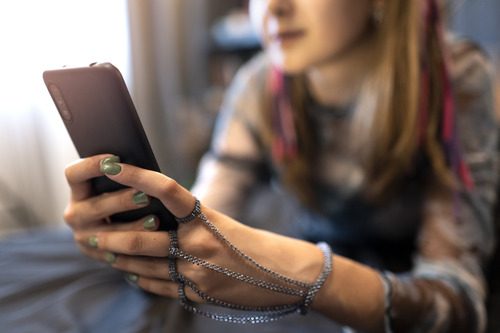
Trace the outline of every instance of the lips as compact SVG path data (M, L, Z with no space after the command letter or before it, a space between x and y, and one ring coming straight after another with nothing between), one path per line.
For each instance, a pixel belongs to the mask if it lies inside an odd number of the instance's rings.
M306 31L297 29L298 30L288 30L276 33L277 34L271 35L271 40L278 43L282 44L286 43L287 44L292 43L298 40L304 36Z

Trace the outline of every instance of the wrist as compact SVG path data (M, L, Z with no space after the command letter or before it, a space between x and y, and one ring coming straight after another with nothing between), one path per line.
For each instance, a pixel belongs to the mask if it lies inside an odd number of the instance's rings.
M178 219L183 227L197 217L207 227L196 229L209 231L215 239L221 242L231 255L215 254L215 258L226 261L223 266L192 255L179 249L177 231L170 232L170 260L169 270L171 279L178 284L180 301L186 310L204 315L213 319L234 322L266 322L276 320L286 315L299 312L304 315L331 271L331 251L328 245L322 244L315 246L306 242L247 227L228 218L221 217L216 226L201 211L198 204L188 218ZM256 304L243 302L229 303L213 297L202 290L211 290L216 296L219 288L210 288L207 279L197 282L186 275L177 273L176 259L181 259L201 268L213 271L238 282L232 286L238 288L238 294L246 295L245 289L263 289L258 295L259 300ZM190 289L203 300L228 308L246 311L268 312L261 315L246 314L234 316L230 314L220 314L201 310L187 298L185 287ZM224 288L220 290L220 294L227 293L230 286L226 284ZM231 261L235 259L234 255L241 261L245 261L246 265ZM241 272L247 268L257 274ZM230 269L231 264L235 264L240 269ZM321 260L316 259L315 253L320 254ZM190 236L194 236L191 229Z
M333 268L332 272L321 289L312 305L312 309L322 313L343 325L345 325L368 332L383 332L384 306L384 289L381 280L380 274L375 270L369 267L355 262L347 258L337 255L332 256L333 264Z
M295 239L261 230L257 230L258 235L256 235L260 240L259 252L257 260L270 268L275 270L286 276L309 283L314 283L322 270L324 261L322 252L315 244L301 240Z
M314 244L303 241L298 241L296 245L296 250L293 256L289 256L293 263L289 266L292 271L289 274L310 283L314 283L324 268L324 256L320 248Z

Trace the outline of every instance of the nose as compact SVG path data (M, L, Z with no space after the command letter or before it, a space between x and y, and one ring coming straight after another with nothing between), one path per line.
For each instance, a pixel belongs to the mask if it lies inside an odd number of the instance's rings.
M272 14L278 17L282 17L288 15L292 12L293 8L292 0L269 0L268 2L269 10Z

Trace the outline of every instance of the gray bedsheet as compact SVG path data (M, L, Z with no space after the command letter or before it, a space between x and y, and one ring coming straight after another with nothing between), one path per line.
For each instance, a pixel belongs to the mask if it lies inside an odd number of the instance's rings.
M277 323L255 326L241 326L210 321L206 319L193 316L179 307L175 301L152 296L143 292L125 281L122 273L84 257L75 246L70 231L64 230L35 231L11 237L0 242L0 333L109 332L131 333L142 332L285 332L338 332L339 328L332 322L317 314L312 313L305 317L296 315Z

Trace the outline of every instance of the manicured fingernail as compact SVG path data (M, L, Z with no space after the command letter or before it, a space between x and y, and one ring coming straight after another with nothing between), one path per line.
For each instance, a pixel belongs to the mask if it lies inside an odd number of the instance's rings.
M97 236L90 236L88 239L88 245L94 248L97 248L98 246L98 240Z
M151 215L147 217L146 217L143 223L143 227L145 230L149 230L152 231L156 230L156 220L155 216Z
M117 258L115 254L110 252L105 252L104 257L106 261L110 264L111 264L115 263Z
M136 192L133 196L133 202L137 205L141 206L145 205L149 203L149 198L146 193L142 192Z
M139 276L137 274L129 273L127 274L126 274L125 278L130 282L136 284L139 278Z
M105 158L104 159L100 161L100 171L105 174L110 175L116 175L121 172L121 167L118 163L120 162L120 158L117 156L113 156Z

